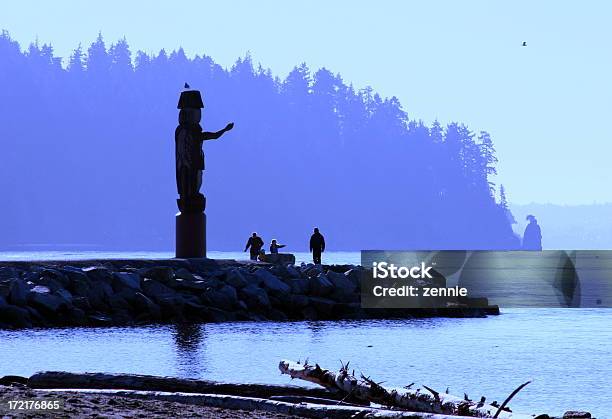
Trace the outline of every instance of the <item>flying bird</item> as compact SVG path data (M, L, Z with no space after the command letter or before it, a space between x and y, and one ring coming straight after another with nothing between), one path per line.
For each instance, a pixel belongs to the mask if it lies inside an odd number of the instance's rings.
M526 41L523 41L522 45L523 47L527 46L527 45Z
M186 81L184 84L184 88L187 89L191 88L190 87L188 83Z

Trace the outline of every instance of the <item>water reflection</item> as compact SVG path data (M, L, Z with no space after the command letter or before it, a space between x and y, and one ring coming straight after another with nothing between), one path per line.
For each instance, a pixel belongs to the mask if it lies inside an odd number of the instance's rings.
M206 337L205 325L187 323L174 325L172 333L176 347L177 366L180 376L184 377L193 378L201 377L206 371L206 367L204 362L202 362L204 356L205 346L205 335Z

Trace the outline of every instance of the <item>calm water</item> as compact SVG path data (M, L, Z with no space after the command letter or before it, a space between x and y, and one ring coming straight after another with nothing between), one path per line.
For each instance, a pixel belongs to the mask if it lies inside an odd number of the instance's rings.
M443 319L384 321L207 324L198 326L160 326L128 328L74 329L0 331L0 375L9 374L28 375L41 370L124 372L202 378L238 382L291 383L287 376L281 376L277 368L279 360L284 358L296 360L308 357L326 367L338 368L341 360L350 361L355 369L392 385L402 386L413 382L426 384L441 391L450 386L450 392L459 395L466 391L473 399L483 394L489 399L501 401L519 384L528 380L534 380L512 403L514 410L530 413L544 412L558 414L573 408L588 410L600 417L612 418L612 349L612 309L507 309L501 316L482 319Z
M75 260L98 259L165 259L174 257L174 252L123 252L101 251L54 251L0 251L0 261L33 260ZM323 257L323 263L328 264L360 264L360 252L324 252ZM247 252L231 252L209 251L207 257L215 259L226 259L247 260L249 256ZM312 262L312 255L307 252L291 252L295 255L297 263L305 262L307 263Z

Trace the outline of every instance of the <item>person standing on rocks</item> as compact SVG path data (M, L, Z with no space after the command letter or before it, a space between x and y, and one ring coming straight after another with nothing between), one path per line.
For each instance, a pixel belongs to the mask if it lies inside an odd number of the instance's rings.
M313 262L316 264L321 264L321 255L325 250L325 243L324 236L320 233L318 228L314 228L314 232L310 239L310 250L313 255Z
M251 238L250 236L248 240L246 246L244 250L246 252L248 248L250 251L250 259L256 261L260 253L260 251L264 245L262 238L258 236L256 232L253 232Z

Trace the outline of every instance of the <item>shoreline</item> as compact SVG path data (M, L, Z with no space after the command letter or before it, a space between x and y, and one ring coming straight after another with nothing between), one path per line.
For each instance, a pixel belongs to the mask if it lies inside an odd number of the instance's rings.
M9 329L39 327L126 326L137 325L177 323L199 323L233 321L281 321L442 317L482 317L499 314L499 308L484 301L460 301L449 299L446 307L436 308L391 309L387 308L363 308L361 304L361 278L365 271L363 267L356 265L271 264L262 262L204 259L93 259L65 261L18 261L0 262L0 328ZM446 280L442 278L435 278L436 284Z

